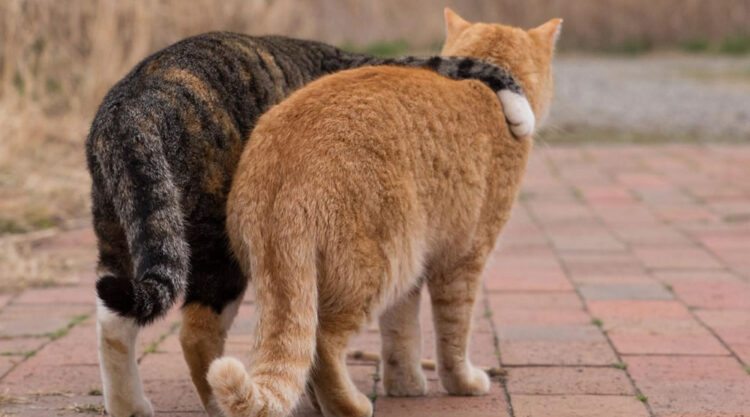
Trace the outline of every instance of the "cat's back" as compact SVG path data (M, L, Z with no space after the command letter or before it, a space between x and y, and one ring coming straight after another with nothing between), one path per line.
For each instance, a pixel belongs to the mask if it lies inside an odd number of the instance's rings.
M323 122L329 127L337 114L340 122L351 125L365 120L370 124L369 116L375 117L387 113L413 119L421 117L450 117L459 114L493 114L502 120L502 109L496 96L488 87L476 80L451 80L426 69L385 66L372 66L343 71L323 77L309 84L275 107L259 122L259 126L271 122L277 125L280 118L296 123ZM343 115L349 115L357 117L339 117Z
M283 99L289 92L310 81L319 70L317 63L309 59L310 51L327 46L315 42L299 40L278 36L254 36L230 32L209 32L184 39L164 48L143 59L109 90L99 108L92 124L92 136L105 129L128 111L143 119L152 119L174 135L180 136L191 131L214 136L227 131L247 134L257 119L267 108Z
M109 92L114 94L128 92L135 95L151 82L177 82L181 80L170 78L178 72L189 73L198 77L215 88L222 84L225 93L229 93L240 82L249 80L254 71L261 69L270 74L282 67L297 66L304 67L305 62L297 61L306 58L306 49L321 45L315 42L299 40L280 36L252 36L234 32L218 31L204 33L186 38L157 51L136 64ZM262 76L253 81L260 84L276 80L265 79ZM314 67L316 63L307 63Z
M145 58L138 63L117 83L110 90L104 100L103 104L114 100L137 96L160 87L165 87L172 83L183 82L183 86L187 88L196 87L187 82L186 76L200 77L205 82L212 83L212 79L228 75L229 71L225 68L226 64L239 60L243 57L254 53L253 39L245 35L229 32L209 32L184 39L162 49ZM213 63L213 68L208 67Z
M430 188L452 188L453 183L479 183L498 139L513 140L504 118L500 102L491 89L476 80L454 81L426 70L383 66L374 66L339 72L313 81L267 112L260 118L241 157L232 189L244 194L240 199L265 201L270 204L282 192L297 202L305 193L318 193L331 201L338 199L339 190L348 189L362 202L410 183L421 194L426 194ZM434 178L452 177L448 183L436 185Z
M248 148L263 148L265 152L277 145L294 153L301 146L319 148L348 144L365 145L376 141L378 146L384 146L391 142L408 143L426 138L451 140L457 136L466 137L483 132L509 132L498 97L481 82L473 80L451 80L428 70L387 66L372 66L338 72L313 81L270 110L261 117L252 134L253 139L246 150L246 157L255 152ZM393 142L388 138L399 138Z
M497 142L514 140L505 122L500 101L490 88L477 81L454 81L426 70L381 66L342 71L313 81L264 114L255 127L241 157L228 202L228 230L252 223L260 229L274 225L264 220L269 211L288 220L290 212L322 231L333 222L338 222L337 231L357 225L369 225L371 231L390 230L391 222L397 219L421 224L423 218L429 218L437 224L470 223L478 218ZM455 210L454 202L461 202L462 210ZM465 218L457 219L457 213L464 213Z

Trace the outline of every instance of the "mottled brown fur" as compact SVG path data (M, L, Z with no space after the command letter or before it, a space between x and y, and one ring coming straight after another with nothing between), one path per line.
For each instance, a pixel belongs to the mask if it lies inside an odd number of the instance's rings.
M183 309L183 321L180 333L180 339L184 357L190 369L192 379L203 404L209 410L212 405L211 390L205 379L206 374L211 361L220 356L223 352L227 332L222 328L220 317L210 307L197 304L190 304Z
M117 339L105 338L103 339L107 347L108 348L112 349L122 354L126 354L127 352L127 348L124 343L123 343Z
M311 83L261 117L241 157L227 204L227 227L232 247L245 274L253 276L259 322L248 372L239 361L224 357L213 363L207 376L220 407L228 417L283 416L292 411L308 380L324 416L370 416L373 408L368 399L355 388L346 370L345 350L349 340L366 321L381 314L386 389L390 395L424 395L425 385L420 365L419 288L426 282L431 298L437 338L438 373L445 390L456 395L482 395L490 388L486 374L469 362L468 349L472 312L482 269L514 202L532 145L530 138L519 139L512 136L496 96L484 85L475 81L452 81L425 70L388 67L371 67L342 72ZM448 39L442 53L477 57L504 64L521 82L538 119L543 119L552 97L551 60L560 20L555 20L529 31L493 24L469 24L446 9Z

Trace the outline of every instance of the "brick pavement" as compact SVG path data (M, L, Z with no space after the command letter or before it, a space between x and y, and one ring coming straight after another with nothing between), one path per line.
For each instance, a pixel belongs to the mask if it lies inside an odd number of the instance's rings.
M404 399L384 397L375 364L351 360L349 369L361 390L373 397L377 416L456 416L577 417L600 416L727 417L750 416L750 146L704 146L688 145L620 146L536 147L518 204L485 273L484 290L475 317L473 360L479 365L505 367L508 377L496 379L488 396L473 398L445 397L433 371L427 372L431 390L428 398ZM16 295L0 295L0 406L8 416L74 416L100 413L102 403L96 353L92 267L65 279L71 286L31 289ZM160 416L202 416L176 337L180 316L174 311L164 320L145 330L140 337L141 365L145 388ZM245 356L251 340L253 303L248 297L231 333L227 351L233 355ZM63 250L71 247L95 249L90 229L68 231L39 243L47 250ZM376 326L370 325L351 348L377 351L379 341ZM428 305L425 301L424 330L425 357L433 357L434 346ZM296 415L317 415L305 402Z

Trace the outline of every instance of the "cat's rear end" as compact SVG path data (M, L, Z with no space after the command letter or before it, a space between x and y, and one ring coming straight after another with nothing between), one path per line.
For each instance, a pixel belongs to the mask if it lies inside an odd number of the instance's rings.
M425 380L420 367L419 293L423 283L429 287L437 335L439 375L445 389L456 395L482 395L490 388L487 376L468 361L467 351L473 306L482 268L516 196L531 145L530 138L514 138L496 96L479 82L454 82L422 70L377 67L343 72L313 82L265 114L258 123L241 158L228 201L227 226L231 244L244 272L253 276L259 320L248 372L238 360L223 357L212 364L208 378L220 407L228 417L281 416L291 413L306 385L325 416L371 416L372 407L368 399L355 388L346 371L345 350L349 339L367 320L379 315L383 340L384 384L389 395L411 396L425 394ZM546 112L551 96L550 60L560 21L552 21L529 32L497 25L471 24L446 11L449 53L499 60L518 76L538 117ZM517 49L498 54L498 45L514 45Z
M455 182L429 181L430 177L444 176L445 159L462 159L461 154L429 145L430 133L440 131L460 148L469 139L479 138L485 148L492 137L486 131L508 132L497 97L478 82L452 82L427 71L403 71L399 68L375 67L362 71L349 71L315 82L262 117L244 151L228 201L227 226L233 249L245 272L252 273L259 322L249 375L235 371L243 365L228 361L229 366L213 368L214 394L232 411L224 410L230 416L267 415L285 415L297 402L313 363L317 363L312 384L325 415L368 416L372 410L368 399L358 392L347 406L334 399L337 391L349 392L342 355L349 339L367 320L417 288L428 255L445 256L453 250L465 251L471 231L463 230L458 249L452 235L441 235L439 225L475 224L482 206L475 189L466 190L468 183L483 181L480 171L473 171L469 180L456 172ZM458 213L451 207L464 202L469 213ZM433 106L442 106L445 117L434 117ZM461 114L471 106L491 110ZM421 179L413 176L414 165L419 165ZM472 154L463 154L463 162L469 165ZM408 152L421 144L425 145L421 152ZM476 382L486 389L486 376ZM453 118L456 114L465 119L458 123ZM474 131L458 130L473 125Z

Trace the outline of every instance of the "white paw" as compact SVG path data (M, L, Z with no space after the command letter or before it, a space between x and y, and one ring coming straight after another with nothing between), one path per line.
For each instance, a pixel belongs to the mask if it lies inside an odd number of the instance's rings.
M386 364L384 371L384 384L387 395L397 397L405 397L424 396L427 391L427 381L421 367L415 370L391 368Z
M441 372L440 377L444 387L451 395L475 396L488 394L490 387L490 380L487 374L482 370L471 365L459 372L453 373Z
M526 97L508 90L499 90L498 96L502 104L506 119L513 134L518 138L522 138L530 136L534 133L535 123L535 116Z
M350 416L355 417L373 417L373 405L369 398L360 392L356 391L353 398L349 397L346 393L342 393L343 396L336 399L336 403L329 403L321 402L321 414L325 417Z
M121 398L114 399L111 401L107 401L105 407L109 416L115 417L153 417L154 414L152 404L144 397L140 399L132 401L126 401Z

